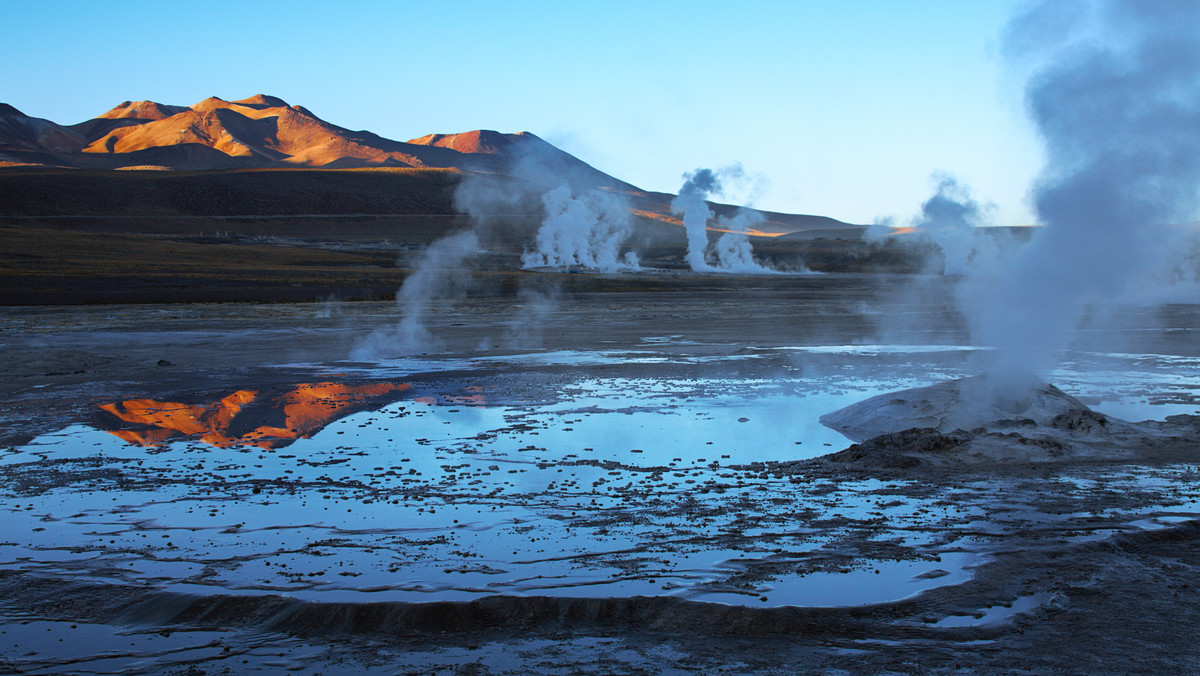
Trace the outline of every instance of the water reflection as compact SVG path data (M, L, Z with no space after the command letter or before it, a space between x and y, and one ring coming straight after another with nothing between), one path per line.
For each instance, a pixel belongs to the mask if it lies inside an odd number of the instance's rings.
M880 393L963 375L965 351L845 346L808 350L785 348L727 355L668 354L649 366L636 356L615 370L597 353L510 355L476 367L389 373L383 382L347 385L339 363L309 384L228 392L200 402L136 399L101 405L99 430L71 427L0 453L0 470L25 493L0 501L0 569L94 577L194 593L284 594L310 599L430 601L468 600L490 595L587 596L663 596L752 605L855 605L891 601L968 579L987 543L1035 528L1095 534L1164 515L1164 495L1180 513L1195 510L1196 492L1174 493L1184 480L1164 469L1163 485L1141 496L1149 479L1122 471L1088 486L985 482L931 486L844 477L775 476L762 461L802 459L840 449L850 442L817 422L820 415ZM1079 355L1054 380L1095 398L1154 402L1155 413L1194 404L1198 361L1123 355ZM1097 518L1094 507L1115 505L1113 495L1131 502ZM969 530L971 538L947 538L956 528ZM737 369L735 358L764 368Z
M161 445L173 440L190 437L220 448L236 445L250 445L266 449L281 448L301 438L309 438L335 420L360 411L376 409L397 399L411 387L406 383L377 383L356 385L328 382L299 384L282 393L266 393L255 390L238 390L215 401L196 404L145 399L134 399L100 405L97 427L129 443L145 446Z

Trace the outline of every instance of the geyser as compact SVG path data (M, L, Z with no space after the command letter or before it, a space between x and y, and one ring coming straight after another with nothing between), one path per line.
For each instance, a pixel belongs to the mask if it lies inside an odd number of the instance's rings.
M621 257L621 247L632 232L631 209L628 200L612 193L591 188L577 195L567 183L545 193L541 199L547 214L536 235L536 248L522 255L522 267L578 267L605 272L639 269L637 255L631 250Z
M911 226L916 234L933 242L942 251L942 272L947 275L961 276L986 270L997 261L1000 253L995 236L981 236L981 228L987 224L987 213L989 205L981 205L972 195L969 187L950 174L939 173L934 176L936 186L934 194L922 204L920 213L912 219Z
M996 349L980 353L987 360L984 377L887 394L823 417L823 421L861 440L878 433L869 443L848 450L842 459L907 467L913 463L1055 461L1066 458L1194 457L1196 419L1182 415L1163 423L1129 423L1096 413L1041 381L1070 343L1084 317L1119 304L1160 301L1163 287L1196 276L1180 275L1179 252L1196 252L1195 244L1179 241L1195 231L1171 226L1196 220L1200 201L1200 31L1200 3L1123 1L1067 2L1040 2L1009 25L1006 48L1010 56L1034 67L1026 89L1026 103L1045 147L1046 162L1030 193L1042 226L1025 246L1001 258L980 257L976 242L981 209L963 186L945 177L913 224L942 246L947 274L964 273L955 293L974 343Z
M365 360L429 352L436 344L434 337L426 330L425 316L434 301L457 296L465 292L464 281L456 274L468 260L479 252L479 240L474 230L467 230L442 238L428 247L409 276L405 279L396 295L396 301L402 312L402 319L394 327L376 330L351 352L351 359Z
M515 220L524 219L540 205L544 214L535 238L535 248L521 255L522 267L583 268L606 272L640 269L635 251L621 252L632 230L632 207L624 195L601 189L592 176L580 169L562 165L562 160L537 143L526 143L512 150L506 174L471 173L463 177L456 188L454 199L456 209L470 218L470 228L444 237L427 248L395 296L403 316L396 326L374 331L350 353L353 359L371 359L428 352L439 349L437 338L426 329L426 315L435 301L453 301L466 293L469 280L462 272L480 255L512 234ZM478 347L485 350L495 346L522 348L537 345L545 319L558 301L556 291L518 289L521 308L499 335L481 340Z
M715 170L699 168L684 175L685 181L678 194L671 202L671 211L681 214L687 237L687 260L692 270L699 272L769 273L774 271L754 261L747 232L753 225L762 222L763 218L760 212L742 208L732 217L719 219L720 226L727 231L710 247L706 228L714 213L708 208L707 198L723 194L722 180L743 177L744 173L740 165L735 164Z
M1166 225L1196 220L1200 192L1200 3L1108 0L1087 3L1054 1L1041 2L1009 25L1005 49L1012 58L1035 67L1026 89L1027 107L1044 143L1046 163L1030 193L1043 229L996 273L975 275L964 283L960 296L975 341L996 348L989 381L1009 390L1026 387L1055 362L1089 308L1133 299L1149 280L1161 279L1172 252L1180 250L1180 230Z

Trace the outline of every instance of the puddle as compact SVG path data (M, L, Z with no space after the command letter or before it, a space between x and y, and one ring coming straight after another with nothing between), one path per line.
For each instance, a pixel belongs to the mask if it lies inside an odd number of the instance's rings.
M961 346L829 346L769 349L722 355L668 354L683 343L666 337L644 341L636 351L567 351L326 366L328 378L273 391L237 391L196 403L144 399L105 403L98 411L99 428L77 424L0 453L5 488L0 496L0 569L197 593L284 594L303 599L365 602L470 600L492 595L583 597L669 596L746 606L858 606L893 601L968 579L992 542L1033 529L1059 529L1064 537L1090 537L1130 527L1153 528L1187 517L1197 498L1180 493L1182 469L1060 478L1035 485L1000 480L928 487L902 482L774 477L755 462L809 458L846 447L847 440L816 422L820 415L876 394L963 375L969 349ZM1130 408L1170 399L1150 412L1166 412L1200 381L1200 360L1154 360L1144 355L1082 355L1059 374L1074 390ZM440 370L454 371L457 385L446 391L410 386L408 369ZM510 397L494 375L499 364L514 372L546 374L523 385L537 396ZM630 363L657 365L659 376L602 375L595 369ZM356 386L336 382L334 372L388 373L391 381ZM1103 514L1076 505L1097 495L1114 497ZM985 609L981 622L1003 621L1005 610ZM1143 370L1116 383L1117 364ZM1088 370L1084 361L1095 358L1109 367ZM970 529L968 539L947 538L956 529ZM748 375L728 364L754 362Z
M111 674L116 673L187 673L199 662L210 666L223 665L222 671L240 672L255 671L313 673L310 662L321 657L327 651L280 634L268 632L164 631L154 627L118 626L77 621L54 621L22 616L6 616L0 611L0 654L5 656L5 666L19 673Z
M1018 616L1035 610L1045 605L1053 599L1055 595L1048 593L1038 593L1017 598L1009 604L992 606L982 609L975 615L953 615L936 622L933 626L944 628L975 627L983 627L1000 625L1011 621Z
M1173 355L1110 353L1074 353L1052 375L1051 380L1062 389L1079 398L1097 411L1129 421L1160 420L1172 414L1200 414L1200 359Z
M967 553L944 553L932 561L871 561L834 572L815 572L802 575L783 576L763 583L759 588L738 594L717 591L688 594L689 598L697 600L776 607L787 606L820 607L854 607L904 599L937 587L958 584L971 578L969 568L978 562L975 555Z
M1157 514L1143 519L1139 519L1129 522L1128 526L1142 530L1158 530L1189 521L1195 520L1200 512L1200 503L1193 501L1190 503L1186 503L1182 506L1193 508L1193 511L1182 514Z

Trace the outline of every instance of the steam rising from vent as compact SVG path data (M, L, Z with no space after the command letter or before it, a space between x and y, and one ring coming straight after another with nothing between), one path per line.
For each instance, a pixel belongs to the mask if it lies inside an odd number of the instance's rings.
M403 316L395 327L375 331L350 353L354 359L374 359L429 352L440 348L437 338L428 331L427 319L434 304L452 302L467 294L470 277L466 272L480 255L489 251L502 256L511 251L513 238L527 236L523 229L535 212L545 214L535 240L536 249L523 253L523 267L580 267L603 271L638 269L637 255L631 251L620 257L622 246L632 231L631 206L623 195L599 189L593 169L565 161L559 151L535 138L509 148L510 167L502 174L468 172L459 182L454 194L455 209L469 217L470 229L447 236L429 246L395 296ZM521 348L540 345L542 328L559 300L555 290L519 288L519 306L510 325L502 328L502 335L482 339L477 348Z
M402 319L395 327L376 330L351 352L351 359L364 360L428 352L437 345L426 327L426 316L433 301L459 296L465 293L465 282L456 274L470 258L478 253L479 241L475 231L469 230L446 237L431 244L416 265L412 274L405 279L396 295L396 300L402 311Z
M518 291L517 298L518 305L503 326L503 330L498 341L490 337L483 339L477 346L478 350L485 351L494 349L521 350L534 349L542 347L544 326L558 307L560 298L556 287L548 290L538 290L522 289Z
M606 272L640 269L636 253L631 251L620 257L621 247L632 231L631 205L621 196L592 188L576 196L569 185L564 184L544 194L541 198L547 215L536 235L536 249L525 253L522 258L522 267L579 267Z
M752 247L746 233L766 219L759 211L747 209L739 209L731 218L722 217L717 220L720 229L727 230L712 245L710 249L716 268L722 271L745 274L758 274L771 273L775 271L755 261L752 254Z
M999 350L992 378L1011 391L1026 385L1037 371L1053 366L1058 351L1066 347L1088 307L1132 298L1147 279L1155 279L1170 265L1168 252L1188 249L1179 243L1180 229L1166 226L1195 220L1200 202L1200 8L1200 2L1109 0L1087 3L1041 2L1010 25L1005 49L1020 62L1040 66L1026 87L1027 108L1043 139L1047 161L1031 195L1043 228L999 275L977 277L962 289L974 339Z
M710 169L701 168L684 175L685 181L678 194L671 202L671 210L675 213L681 213L687 240L687 260L693 271L709 271L713 269L707 261L705 254L708 246L707 223L712 216L706 200L710 195L720 194L721 188L716 173Z
M953 176L943 174L935 177L938 181L935 194L921 205L921 213L912 221L915 231L936 243L943 253L943 273L949 275L964 275L975 267L979 253L977 249L981 242L977 228L984 225L984 211L971 195L970 190Z
M754 261L747 232L755 225L764 221L763 216L757 211L742 209L731 218L719 219L720 228L728 230L710 247L707 234L708 222L713 216L706 199L723 194L722 180L741 179L745 176L742 166L735 164L715 170L700 168L684 175L685 182L671 204L672 212L681 214L687 240L687 261L694 272L770 273L774 271Z

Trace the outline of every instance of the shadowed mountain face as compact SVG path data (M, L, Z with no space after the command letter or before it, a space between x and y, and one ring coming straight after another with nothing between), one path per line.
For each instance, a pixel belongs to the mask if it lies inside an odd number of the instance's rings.
M0 103L0 166L6 164L54 164L58 157L77 153L86 143L86 139L78 132L45 119L29 117L11 105Z

